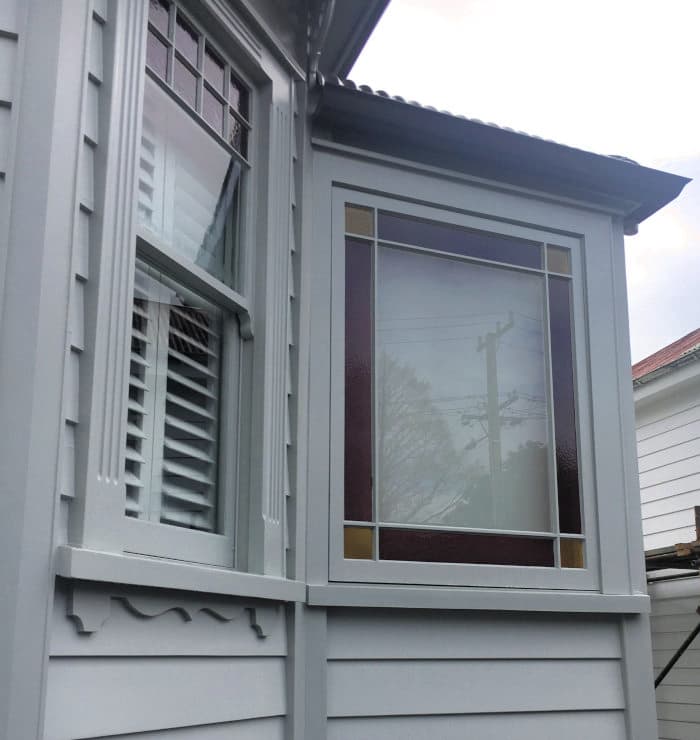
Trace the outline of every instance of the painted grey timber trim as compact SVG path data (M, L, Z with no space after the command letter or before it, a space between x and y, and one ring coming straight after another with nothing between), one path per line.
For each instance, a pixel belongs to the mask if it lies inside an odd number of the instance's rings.
M105 124L105 146L102 150L102 181L97 188L97 207L91 248L95 268L90 267L92 288L86 292L86 315L92 319L86 326L86 349L81 376L82 413L77 435L76 497L71 510L69 542L101 550L119 550L123 547L120 523L124 518L124 443L126 431L129 355L128 335L130 323L136 244L135 214L136 210L136 175L140 137L144 80L147 3L112 3L110 7L109 36L102 117Z
M651 641L650 622L648 614L626 615L620 624L623 659L622 665L625 693L627 731L629 740L654 740L658 737L655 704L648 699L653 696L652 646Z
M521 589L486 589L478 588L426 587L346 584L309 585L307 589L307 603L311 606L373 608L487 610L501 611L587 613L612 613L631 614L646 613L650 611L649 597L641 594L631 594L609 595L586 592Z
M17 4L18 62L23 74L16 112L17 120L12 177L12 208L9 219L7 256L0 337L0 415L13 423L0 448L0 468L3 472L0 499L0 581L3 585L0 614L0 737L26 740L42 737L43 703L48 647L47 629L53 594L52 560L54 516L58 495L58 457L74 205L76 195L82 85L88 4L79 0L48 3L33 0Z
M191 595L182 596L176 592L160 591L136 592L132 589L115 586L107 589L103 583L74 582L69 585L66 615L74 620L78 632L82 634L92 634L98 631L110 617L112 599L119 600L133 615L147 619L153 619L175 611L186 622L191 622L200 613L204 613L221 622L231 622L247 616L251 628L259 639L263 639L270 634L270 624L274 622L280 605L262 602L243 604L238 600L216 598L209 595L200 595L193 600Z
M223 568L152 557L97 551L61 545L57 550L56 563L56 575L71 579L123 584L240 596L281 601L303 601L305 597L305 585L297 581L234 571Z

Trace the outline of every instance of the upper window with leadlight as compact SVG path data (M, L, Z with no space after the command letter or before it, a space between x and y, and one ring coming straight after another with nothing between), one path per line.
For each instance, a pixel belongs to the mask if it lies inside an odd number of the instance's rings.
M129 520L127 549L134 552L229 566L236 564L234 534L238 493L239 407L243 384L244 326L250 325L243 252L247 189L250 179L252 91L222 52L212 44L200 26L173 1L150 0L147 52L138 184L137 260L134 281L127 435L125 442L126 514Z

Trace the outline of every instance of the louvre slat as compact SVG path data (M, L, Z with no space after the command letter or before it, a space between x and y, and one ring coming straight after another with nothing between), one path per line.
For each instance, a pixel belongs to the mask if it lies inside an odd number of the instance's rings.
M148 391L149 389L147 385L143 381L137 377L132 374L129 379L129 386L141 391Z
M125 474L125 479L127 486L134 488L142 488L143 484L140 479L128 470Z
M136 501L129 496L129 492L127 489L127 497L126 501L125 508L127 514L134 514L138 515L142 511L142 507L138 503L138 501Z
M147 437L141 429L132 423L127 423L127 435L134 438L141 439L147 439Z
M213 504L205 495L191 491L191 490L168 483L162 486L162 493L169 498L200 507L203 510L212 508Z
M214 437L202 427L182 419L172 414L166 414L165 419L166 425L176 428L190 435L195 436L205 441L210 442L214 442Z
M147 413L143 405L137 401L133 399L128 399L128 408L129 410L139 414L144 415ZM130 385L132 384L130 381Z
M186 333L172 326L172 323L170 329L170 334L176 336L188 344L196 348L212 357L217 357L216 353L210 349L207 345L202 343Z
M181 353L171 347L169 347L168 351L171 356L210 378L216 378L217 374L211 371L207 366L197 362L198 361L192 359L187 355Z
M160 521L163 523L176 525L211 531L213 527L210 522L210 518L199 513L195 513L186 511L181 511L165 508L161 513Z
M178 395L173 393L166 393L166 400L167 402L178 406L188 411L208 420L214 421L216 417L205 408L199 405L190 402Z
M130 360L132 363L145 369L150 367L150 364L141 356L133 352L132 352L130 356Z
M193 381L181 374L169 368L167 372L167 377L180 384L210 399L215 399L216 395L209 390L204 386Z
M171 451L180 453L187 458L191 458L210 464L214 462L214 459L207 453L181 440L177 440L166 435L164 442L164 446Z
M213 480L211 476L205 474L200 471L192 469L180 463L169 460L164 460L163 465L163 473L170 474L197 483L209 486L213 485Z
M136 450L132 447L127 447L125 454L126 459L132 462L141 464L145 462L143 456Z
M214 337L218 336L218 333L211 326L199 321L193 314L188 312L177 306L172 306L170 310L179 316L183 317L183 319L198 327Z
M140 331L133 327L131 333L133 339L146 343L151 343L147 336Z

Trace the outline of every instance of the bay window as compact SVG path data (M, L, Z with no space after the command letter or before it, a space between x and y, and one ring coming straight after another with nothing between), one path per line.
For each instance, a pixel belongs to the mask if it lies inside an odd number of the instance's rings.
M342 357L336 356L336 373L342 361L344 400L338 438L342 440L342 486L338 484L331 508L331 579L380 581L541 585L590 582L580 474L580 418L578 399L575 319L581 300L579 240L532 229L337 189L335 214L344 225L334 248L334 285L343 290L334 305L342 314Z

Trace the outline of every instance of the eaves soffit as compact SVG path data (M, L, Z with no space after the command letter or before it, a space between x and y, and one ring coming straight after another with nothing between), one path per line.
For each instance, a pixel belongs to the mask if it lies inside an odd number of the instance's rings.
M596 204L612 207L624 214L626 227L632 228L676 197L690 179L643 166L624 157L600 155L504 127L427 106L334 76L320 79L315 117L314 135L342 144L428 164Z

